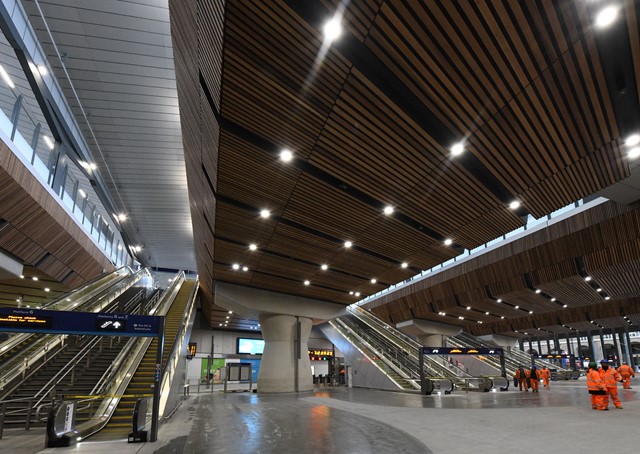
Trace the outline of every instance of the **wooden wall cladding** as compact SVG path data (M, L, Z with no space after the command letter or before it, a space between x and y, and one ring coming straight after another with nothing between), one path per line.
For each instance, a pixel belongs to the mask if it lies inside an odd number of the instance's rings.
M110 261L93 242L80 226L74 221L47 190L40 183L4 143L0 143L0 218L5 221L0 227L0 247L18 258L28 265L32 265L55 282L63 283L66 288L74 288L106 271L110 271L114 269Z
M392 284L456 256L459 249L471 249L521 226L524 213L540 217L629 176L614 106L587 6L582 1L542 2L474 2L366 0L346 4L343 19L345 29L339 41L323 49L322 23L343 3L333 0L313 2L295 0L259 1L172 0L170 4L179 97L198 263L205 298L211 298L214 280L225 280L298 295L348 304L348 291L359 291L364 296L380 289L366 283L369 278ZM446 271L427 284L416 284L379 302L390 307L377 310L394 319L423 309L424 301L439 301L451 310L473 302L479 287L528 303L525 274L557 291L572 285L571 259L601 249L589 241L611 241L593 232L567 245L565 232L550 230L532 243L530 238L479 260L458 279ZM252 265L248 275L229 272L229 265L243 259ZM452 160L449 147L465 138L467 153ZM588 216L566 228L581 230L598 222ZM286 147L296 154L291 164L278 161L278 153ZM262 253L248 259L242 246L257 242ZM506 208L513 198L524 203L519 213ZM322 262L335 269L326 275L316 272ZM385 205L392 205L397 212L388 217L380 213ZM257 217L263 207L272 210L268 220ZM479 308L476 321L491 322ZM353 240L355 247L345 252L343 241ZM443 247L444 238L453 238L454 248ZM298 286L304 278L311 280L314 288ZM633 11L625 7L627 21ZM540 303L540 311L553 309Z

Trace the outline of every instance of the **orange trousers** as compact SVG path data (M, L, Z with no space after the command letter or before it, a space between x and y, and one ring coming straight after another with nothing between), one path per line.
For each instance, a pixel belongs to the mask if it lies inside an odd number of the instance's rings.
M626 374L621 374L621 376L623 383L623 388L626 389L631 389L630 380L631 376Z
M603 410L608 407L605 406L604 399L608 396L604 395L598 395L590 394L592 408L598 410Z
M603 396L603 404L607 409L609 402L609 397L611 397L611 399L616 408L620 408L622 407L621 402L618 397L618 391L617 386L615 387L607 387L607 395Z
M529 381L525 378L519 378L519 389L522 391L524 387L525 392L526 391L528 390L528 386L527 381Z
M539 386L539 380L537 379L531 379L529 380L530 384L530 388L531 387L533 392L538 392Z
M543 384L546 389L549 385L549 378L543 378Z

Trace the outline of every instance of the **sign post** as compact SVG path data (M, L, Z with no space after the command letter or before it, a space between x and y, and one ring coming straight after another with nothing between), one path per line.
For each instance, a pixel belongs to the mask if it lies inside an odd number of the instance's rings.
M154 378L154 390L153 395L152 418L151 434L150 441L153 442L157 441L158 424L159 416L160 392L160 385L162 370L162 363L164 347L164 334L165 322L164 324L164 317L160 323L157 341L157 351Z

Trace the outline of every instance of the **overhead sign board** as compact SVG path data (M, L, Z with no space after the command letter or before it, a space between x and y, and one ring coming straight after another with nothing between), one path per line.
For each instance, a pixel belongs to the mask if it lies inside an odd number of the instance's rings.
M425 355L503 355L503 348L468 348L446 347L423 347L421 352Z
M65 334L114 335L151 337L159 334L161 317L130 314L99 313L68 311L54 311L23 308L0 308L0 332L32 332L36 333Z

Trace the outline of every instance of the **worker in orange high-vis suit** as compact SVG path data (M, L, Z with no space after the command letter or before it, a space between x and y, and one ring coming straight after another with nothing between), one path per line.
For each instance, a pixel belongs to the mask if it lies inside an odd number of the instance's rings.
M629 366L627 362L623 362L623 363L617 370L621 377L624 389L631 389L630 381L631 377L635 377L635 373L632 367Z
M529 383L532 390L532 392L537 393L539 392L538 387L539 389L539 373L535 365L533 366L532 366L528 374L529 379Z
M606 397L606 389L604 381L600 372L598 369L598 365L595 361L589 362L589 368L586 376L587 380L587 385L588 391L591 397L591 402L593 410L609 410L604 404L604 397Z
M600 372L606 388L607 393L604 397L604 406L608 408L609 398L610 397L614 405L618 410L623 408L618 397L617 381L621 381L621 377L615 368L610 366L607 360L603 359L601 362L601 367Z
M522 365L520 365L515 374L515 378L517 378L519 386L519 390L522 391L523 389L528 392L528 381L527 372Z
M545 366L543 366L538 372L539 377L543 380L543 384L544 388L548 388L549 387L550 375L551 377L550 370Z

